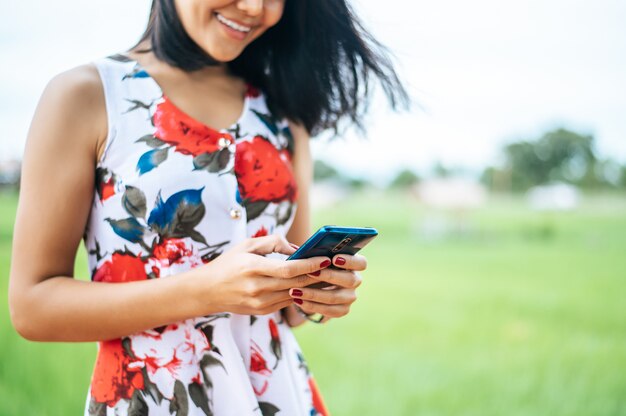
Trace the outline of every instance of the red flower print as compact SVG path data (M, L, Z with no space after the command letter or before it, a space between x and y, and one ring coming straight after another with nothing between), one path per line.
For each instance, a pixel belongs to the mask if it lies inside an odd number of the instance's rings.
M229 133L223 133L212 129L184 113L171 103L168 98L164 96L163 101L159 103L153 116L153 122L156 128L155 137L164 142L174 146L176 151L183 154L196 156L207 153L212 153L220 150L229 144L234 143L234 140Z
M270 319L268 325L269 325L270 333L272 340L275 340L280 341L280 339L279 335L278 328L275 321L272 319Z
M93 280L99 282L117 283L122 282L126 282L142 280L147 280L147 275L145 269L145 264L141 259L132 254L130 254L115 252L111 257L111 259L102 264L94 273Z
M261 396L266 392L270 382L267 379L273 372L267 367L267 363L258 345L252 341L251 348L251 359L250 366L251 378L253 386L252 385L254 391L257 396Z
M264 357L263 357L259 348L254 342L251 346L251 358L250 371L258 373L265 375L271 375L271 370L267 368L267 363Z
M120 399L130 399L136 389L141 390L144 388L144 380L140 368L128 367L132 360L124 350L121 339L100 342L100 345L91 384L91 394L94 400L99 403L105 403L110 407L115 406Z
M279 150L270 142L260 136L255 136L252 141L243 141L237 144L234 169L238 180L238 187L241 197L250 201L280 202L286 200L293 202L297 196L297 187L292 169L291 158L287 150Z
M117 180L117 176L112 172L106 168L98 167L96 170L96 190L98 195L101 202L103 202L115 194L115 189Z
M316 415L327 416L329 415L328 409L327 409L320 392L315 380L313 377L309 377L308 382L312 397L313 406L316 412Z
M258 237L267 236L268 234L268 230L263 226L251 237L254 238Z
M182 258L192 256L192 250L187 248L185 245L184 240L175 238L167 238L153 248L153 257L159 260L161 264L164 260L168 266L177 263L182 263Z
M260 91L255 87L249 84L247 84L247 87L246 96L252 98L256 98L260 96Z
M101 184L101 201L104 201L110 197L115 194L115 182L113 177L111 177L108 181Z
M274 356L276 357L276 362L273 368L276 369L280 360L282 356L282 348L280 340L279 331L276 323L271 317L268 323L270 332L271 339L270 343L270 347Z
M154 330L145 331L132 336L131 348L135 358L131 366L146 369L147 376L165 398L171 400L174 396L174 387L177 380L181 381L184 385L201 382L200 362L204 353L212 350L208 339L202 331L195 328L194 320L188 320L181 324L173 324L166 326L162 333Z

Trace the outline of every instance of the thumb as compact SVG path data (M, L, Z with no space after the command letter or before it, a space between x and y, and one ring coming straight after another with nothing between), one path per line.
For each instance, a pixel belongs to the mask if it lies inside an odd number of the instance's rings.
M296 249L283 237L279 235L272 235L270 236L258 237L249 239L246 249L248 252L260 255L264 255L272 253L279 253L287 255L290 255L294 253Z

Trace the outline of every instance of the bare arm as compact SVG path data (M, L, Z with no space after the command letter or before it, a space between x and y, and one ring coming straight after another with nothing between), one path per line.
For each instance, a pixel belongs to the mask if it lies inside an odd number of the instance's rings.
M356 300L356 290L361 283L361 279L357 272L365 270L367 263L366 258L360 255L352 256L344 254L334 256L332 260L334 268L323 270L313 276L319 281L324 281L333 286L332 290L308 288L302 288L297 295L291 291L294 302L299 302L299 308L306 313L320 313L324 315L324 322L333 317L342 317L349 313L351 304ZM313 163L310 151L309 136L306 130L301 125L291 124L291 128L295 141L295 148L294 167L299 189L298 204L298 210L292 226L287 236L289 240L300 245L311 235L311 216L309 198L310 190L313 180ZM290 326L295 327L307 321L299 312L293 304L284 310L284 314Z
M309 142L310 138L308 133L303 126L295 123L290 123L290 129L295 141L295 152L293 160L294 173L298 187L298 198L297 202L298 206L294 220L290 229L286 236L288 240L298 245L302 244L307 240L311 233L311 218L309 194L313 178L313 164ZM306 319L296 311L295 307L291 305L283 311L290 326L295 327L305 323Z
M12 321L19 333L27 339L42 341L87 341L111 339L192 317L220 312L265 313L281 309L292 303L287 288L309 284L315 281L302 275L318 269L324 258L287 262L266 259L263 254L276 251L290 254L293 250L284 239L268 237L245 241L208 264L171 278L116 284L80 281L73 278L73 267L77 249L83 234L93 198L95 165L99 148L106 133L106 113L102 89L98 74L94 67L84 66L60 75L51 81L42 96L29 131L24 160L20 197L14 235L9 292L9 301Z

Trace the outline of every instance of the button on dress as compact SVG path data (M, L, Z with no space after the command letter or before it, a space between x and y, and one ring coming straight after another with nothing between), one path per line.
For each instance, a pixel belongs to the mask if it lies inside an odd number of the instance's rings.
M104 153L97 164L94 199L84 237L93 282L115 284L150 279L176 278L177 274L208 263L243 239L274 234L285 235L295 216L297 188L291 165L294 142L286 122L272 116L260 91L249 85L244 100L244 109L236 122L227 129L216 130L190 117L169 100L155 80L135 61L124 55L115 55L95 61L104 89L109 130ZM85 415L286 415L291 416L328 414L295 338L280 313L250 316L225 312L191 319L98 343L98 351L85 411ZM118 312L111 311L111 320Z

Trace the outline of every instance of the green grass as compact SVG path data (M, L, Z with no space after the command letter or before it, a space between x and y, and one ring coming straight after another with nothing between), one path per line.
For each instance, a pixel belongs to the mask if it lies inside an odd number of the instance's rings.
M616 195L588 197L578 211L550 216L527 211L521 198L502 198L491 201L487 208L460 216L433 213L402 194L369 194L317 212L315 224L375 225L381 236L363 251L370 264L350 315L323 326L308 325L295 331L334 415L585 415L626 415L626 257L626 197ZM66 415L81 414L95 354L94 344L40 344L23 341L13 331L6 312L0 315L0 415ZM0 194L0 282L5 289L9 266L11 233L16 203L15 195ZM80 254L76 273L86 275L85 255ZM0 290L0 306L6 311L6 289Z

